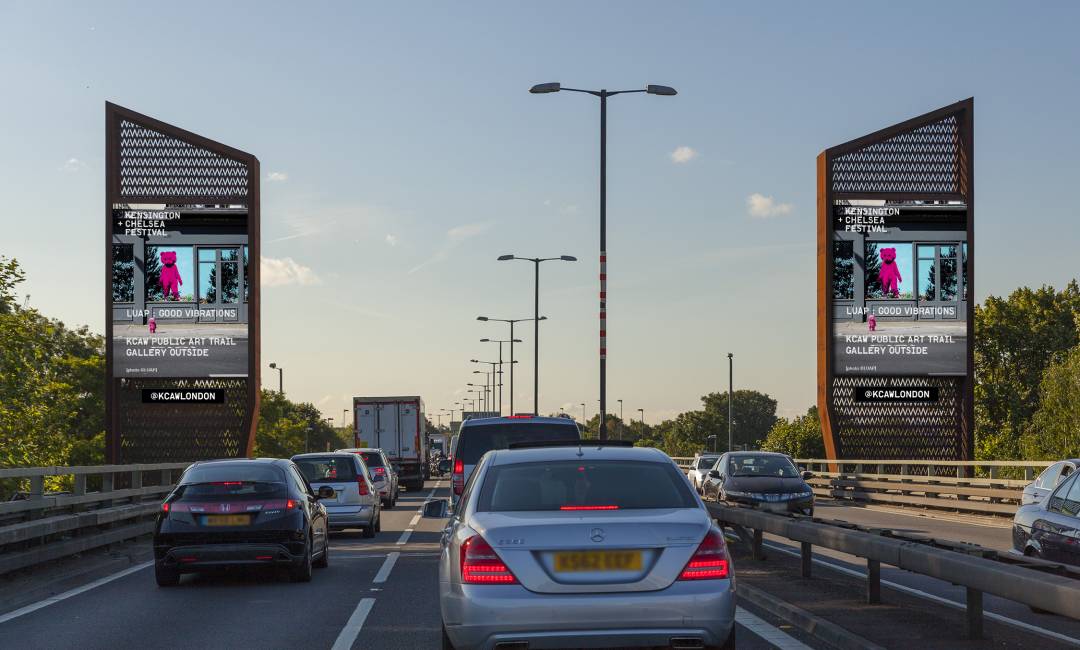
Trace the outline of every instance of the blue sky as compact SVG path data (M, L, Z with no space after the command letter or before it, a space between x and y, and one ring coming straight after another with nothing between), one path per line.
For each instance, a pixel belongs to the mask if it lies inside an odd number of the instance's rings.
M726 388L725 353L736 353L736 387L763 389L778 399L782 414L799 413L814 401L814 158L823 148L966 97L976 97L976 292L979 299L1024 285L1062 285L1075 275L1080 231L1072 190L1078 179L1076 112L1080 102L1079 4L1071 3L914 2L896 3L296 3L6 2L0 5L0 72L6 101L0 103L1 255L17 257L26 268L31 305L65 321L103 330L103 102L109 100L254 153L263 163L264 359L284 366L286 391L338 418L353 394L423 394L431 412L451 405L472 378L469 359L496 354L478 339L505 337L505 327L475 322L476 315L523 318L532 314L531 266L494 261L497 254L576 255L581 261L542 268L541 410L597 411L597 103L582 94L529 95L530 84L552 81L583 88L633 88L656 82L678 88L677 98L631 95L612 98L609 109L609 400L653 422L697 406L700 394ZM531 403L532 332L524 332L516 389L520 405ZM276 373L264 370L264 386L276 385Z

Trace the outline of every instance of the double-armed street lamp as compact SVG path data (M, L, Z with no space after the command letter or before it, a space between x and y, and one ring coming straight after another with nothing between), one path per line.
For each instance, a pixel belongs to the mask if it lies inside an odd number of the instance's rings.
M673 96L677 94L676 90L668 86L658 85L648 85L643 89L614 91L565 88L557 82L534 85L529 92L535 94L546 94L564 91L588 94L600 98L600 251L600 349L599 353L600 411L600 421L603 422L606 411L606 338L607 270L606 263L607 252L606 239L606 143L607 99L615 95L634 93L644 93L661 96ZM600 433L601 440L607 439L605 429L601 426Z
M499 343L498 380L497 384L499 389L498 404L500 415L502 414L503 395L503 370L502 368L504 361L503 362L502 343L521 343L522 339L517 339L495 340L487 338L482 338L479 342L490 342Z
M538 320L546 320L547 316L542 316L534 318L514 319L505 319L493 318L485 316L478 316L476 320L486 322L502 322L510 324L510 362L511 366L510 371L510 415L514 414L514 360L513 344L517 339L514 338L514 323Z
M540 258L519 257L512 254L507 254L497 257L498 261L520 260L534 263L535 272L534 277L534 407L533 412L538 415L538 379L539 349L539 275L540 263L548 261L563 261L572 262L577 261L576 257L568 255L562 255L558 257Z

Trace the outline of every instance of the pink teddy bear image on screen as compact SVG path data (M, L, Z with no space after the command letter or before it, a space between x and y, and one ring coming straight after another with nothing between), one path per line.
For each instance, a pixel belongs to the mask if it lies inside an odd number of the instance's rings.
M879 271L879 279L884 294L887 298L890 294L894 297L899 297L898 284L903 281L896 262L896 248L882 248L879 253L882 264Z
M182 280L178 269L176 265L176 251L164 251L159 254L163 266L160 272L160 282L165 300L168 300L171 292L173 300L179 300L179 294L178 287L182 285Z

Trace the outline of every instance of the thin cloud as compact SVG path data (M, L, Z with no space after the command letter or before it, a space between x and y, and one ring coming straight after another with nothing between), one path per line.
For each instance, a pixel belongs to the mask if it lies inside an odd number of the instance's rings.
M272 182L283 182L288 180L288 174L285 172L280 172L274 171L267 174L267 179Z
M385 237L385 242L392 247L396 246L398 242L398 237L392 234L387 234Z
M63 163L58 169L65 172L77 172L86 167L86 163L77 158L73 157Z
M746 201L749 214L753 217L763 219L787 215L793 211L793 204L778 202L771 196L765 196L759 193L753 193L747 197Z
M687 163L698 156L698 152L688 146L679 146L669 154L672 163L681 164Z
M290 257L278 259L266 257L261 258L261 285L267 287L292 286L307 286L320 284L321 280L311 268L297 262Z
M475 222L458 226L448 230L441 246L431 257L409 270L407 274L413 274L429 266L446 260L452 251L462 243L489 230L493 222Z

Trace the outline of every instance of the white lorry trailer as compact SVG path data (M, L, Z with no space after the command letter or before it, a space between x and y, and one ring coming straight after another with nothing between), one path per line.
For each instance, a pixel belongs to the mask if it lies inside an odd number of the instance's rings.
M427 458L427 441L423 399L418 396L389 396L385 397L354 397L355 444L359 448L369 447L383 449L398 475L399 483L409 490L422 490L429 473Z

